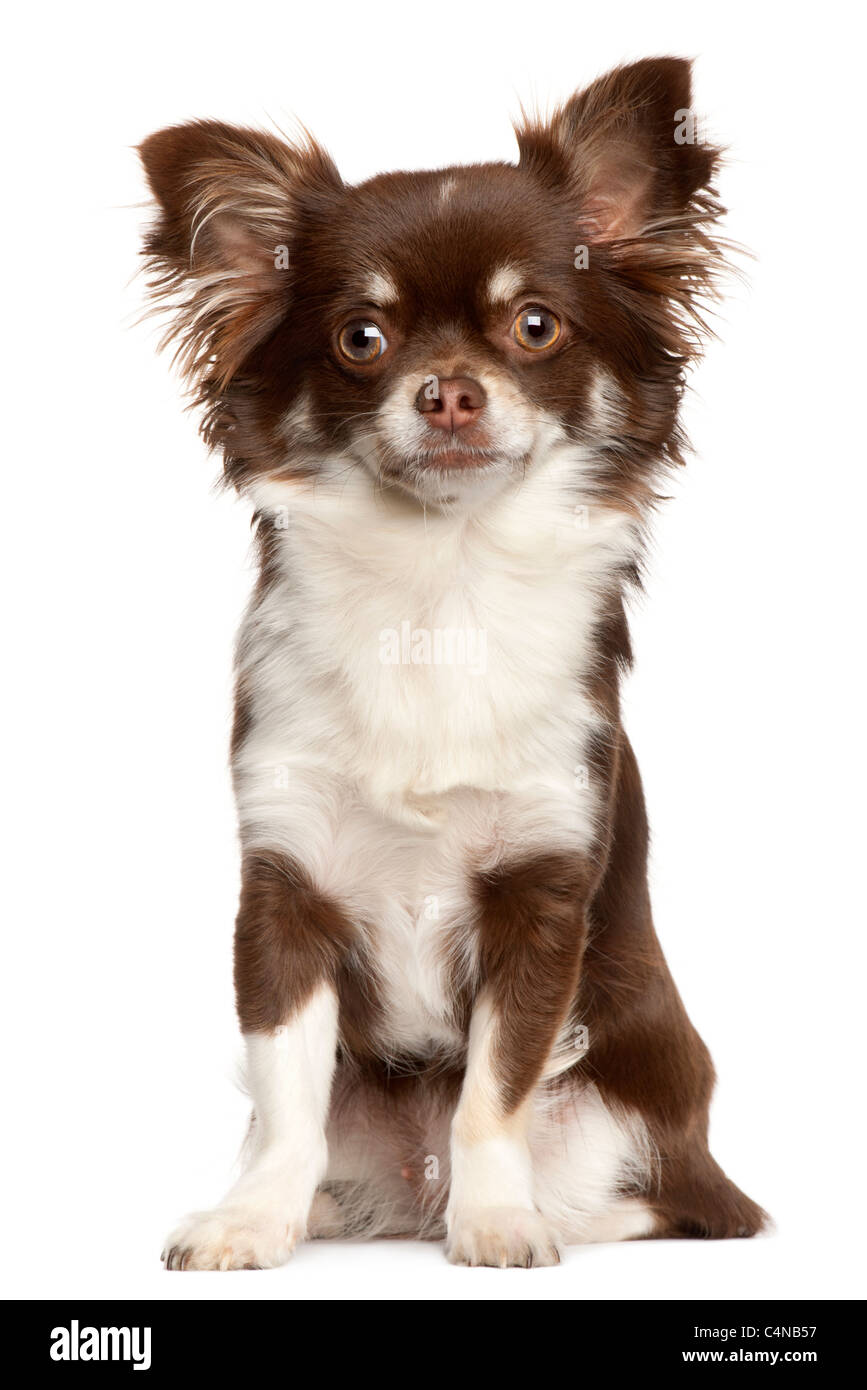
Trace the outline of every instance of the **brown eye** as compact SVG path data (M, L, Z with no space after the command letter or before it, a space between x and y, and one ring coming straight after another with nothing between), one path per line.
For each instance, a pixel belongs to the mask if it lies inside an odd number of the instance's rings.
M512 332L516 342L523 348L531 352L549 348L558 341L561 331L560 320L548 310L537 306L531 306L521 311L513 325Z
M344 358L350 362L364 364L374 362L383 355L388 345L382 330L375 323L365 320L355 320L342 327L337 339L339 351Z

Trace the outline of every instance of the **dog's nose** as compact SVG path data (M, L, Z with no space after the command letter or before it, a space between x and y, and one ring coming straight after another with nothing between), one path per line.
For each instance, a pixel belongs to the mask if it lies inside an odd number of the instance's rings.
M486 394L481 384L473 378L465 377L444 378L429 378L419 391L415 402L417 410L426 416L428 425L454 432L462 429L475 421L486 403Z

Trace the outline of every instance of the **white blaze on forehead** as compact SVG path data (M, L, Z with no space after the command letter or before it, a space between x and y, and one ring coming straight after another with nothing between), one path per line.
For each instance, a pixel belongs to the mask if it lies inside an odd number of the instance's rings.
M522 288L523 282L523 276L521 270L516 266L505 264L496 268L490 277L487 290L488 297L491 302L508 302L515 298Z
M369 302L383 307L397 302L399 295L398 289L393 279L387 272L375 271L366 280L363 287L363 295Z

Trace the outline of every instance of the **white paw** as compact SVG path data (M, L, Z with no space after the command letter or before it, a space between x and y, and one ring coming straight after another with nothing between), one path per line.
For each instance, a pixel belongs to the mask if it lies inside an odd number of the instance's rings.
M288 1261L298 1239L303 1236L304 1223L288 1220L285 1212L240 1205L222 1206L211 1211L192 1214L173 1231L166 1241L162 1257L168 1270L225 1270L274 1268Z
M452 1263L472 1266L513 1267L529 1268L559 1264L561 1256L560 1241L556 1231L538 1212L518 1207L478 1207L455 1212L449 1223L449 1233L446 1250L447 1257Z

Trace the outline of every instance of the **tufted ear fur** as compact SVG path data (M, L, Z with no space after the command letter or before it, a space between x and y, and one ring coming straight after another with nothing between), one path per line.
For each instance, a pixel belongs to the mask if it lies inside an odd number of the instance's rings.
M645 60L616 69L574 96L546 122L528 120L517 132L522 165L575 208L576 247L586 248L589 271L600 287L611 332L605 336L621 345L623 381L642 382L648 413L669 422L667 454L674 461L682 461L684 442L673 422L687 364L700 353L704 337L710 332L703 306L718 295L717 281L726 267L723 252L735 249L715 235L715 224L723 212L712 185L721 151L700 140L691 103L691 64L686 60L671 57Z
M547 124L529 123L517 132L522 162L569 184L575 191L578 226L591 241L606 242L633 239L689 213L696 195L710 186L720 152L699 141L691 105L691 64L685 59L660 57L617 68L571 98Z
M194 383L225 387L253 347L265 337L285 313L291 298L291 245L300 200L321 198L341 186L339 175L327 155L312 140L296 148L271 135L207 120L162 129L146 139L138 150L160 211L144 242L153 298L173 315L165 340L177 342L177 357L186 376Z

